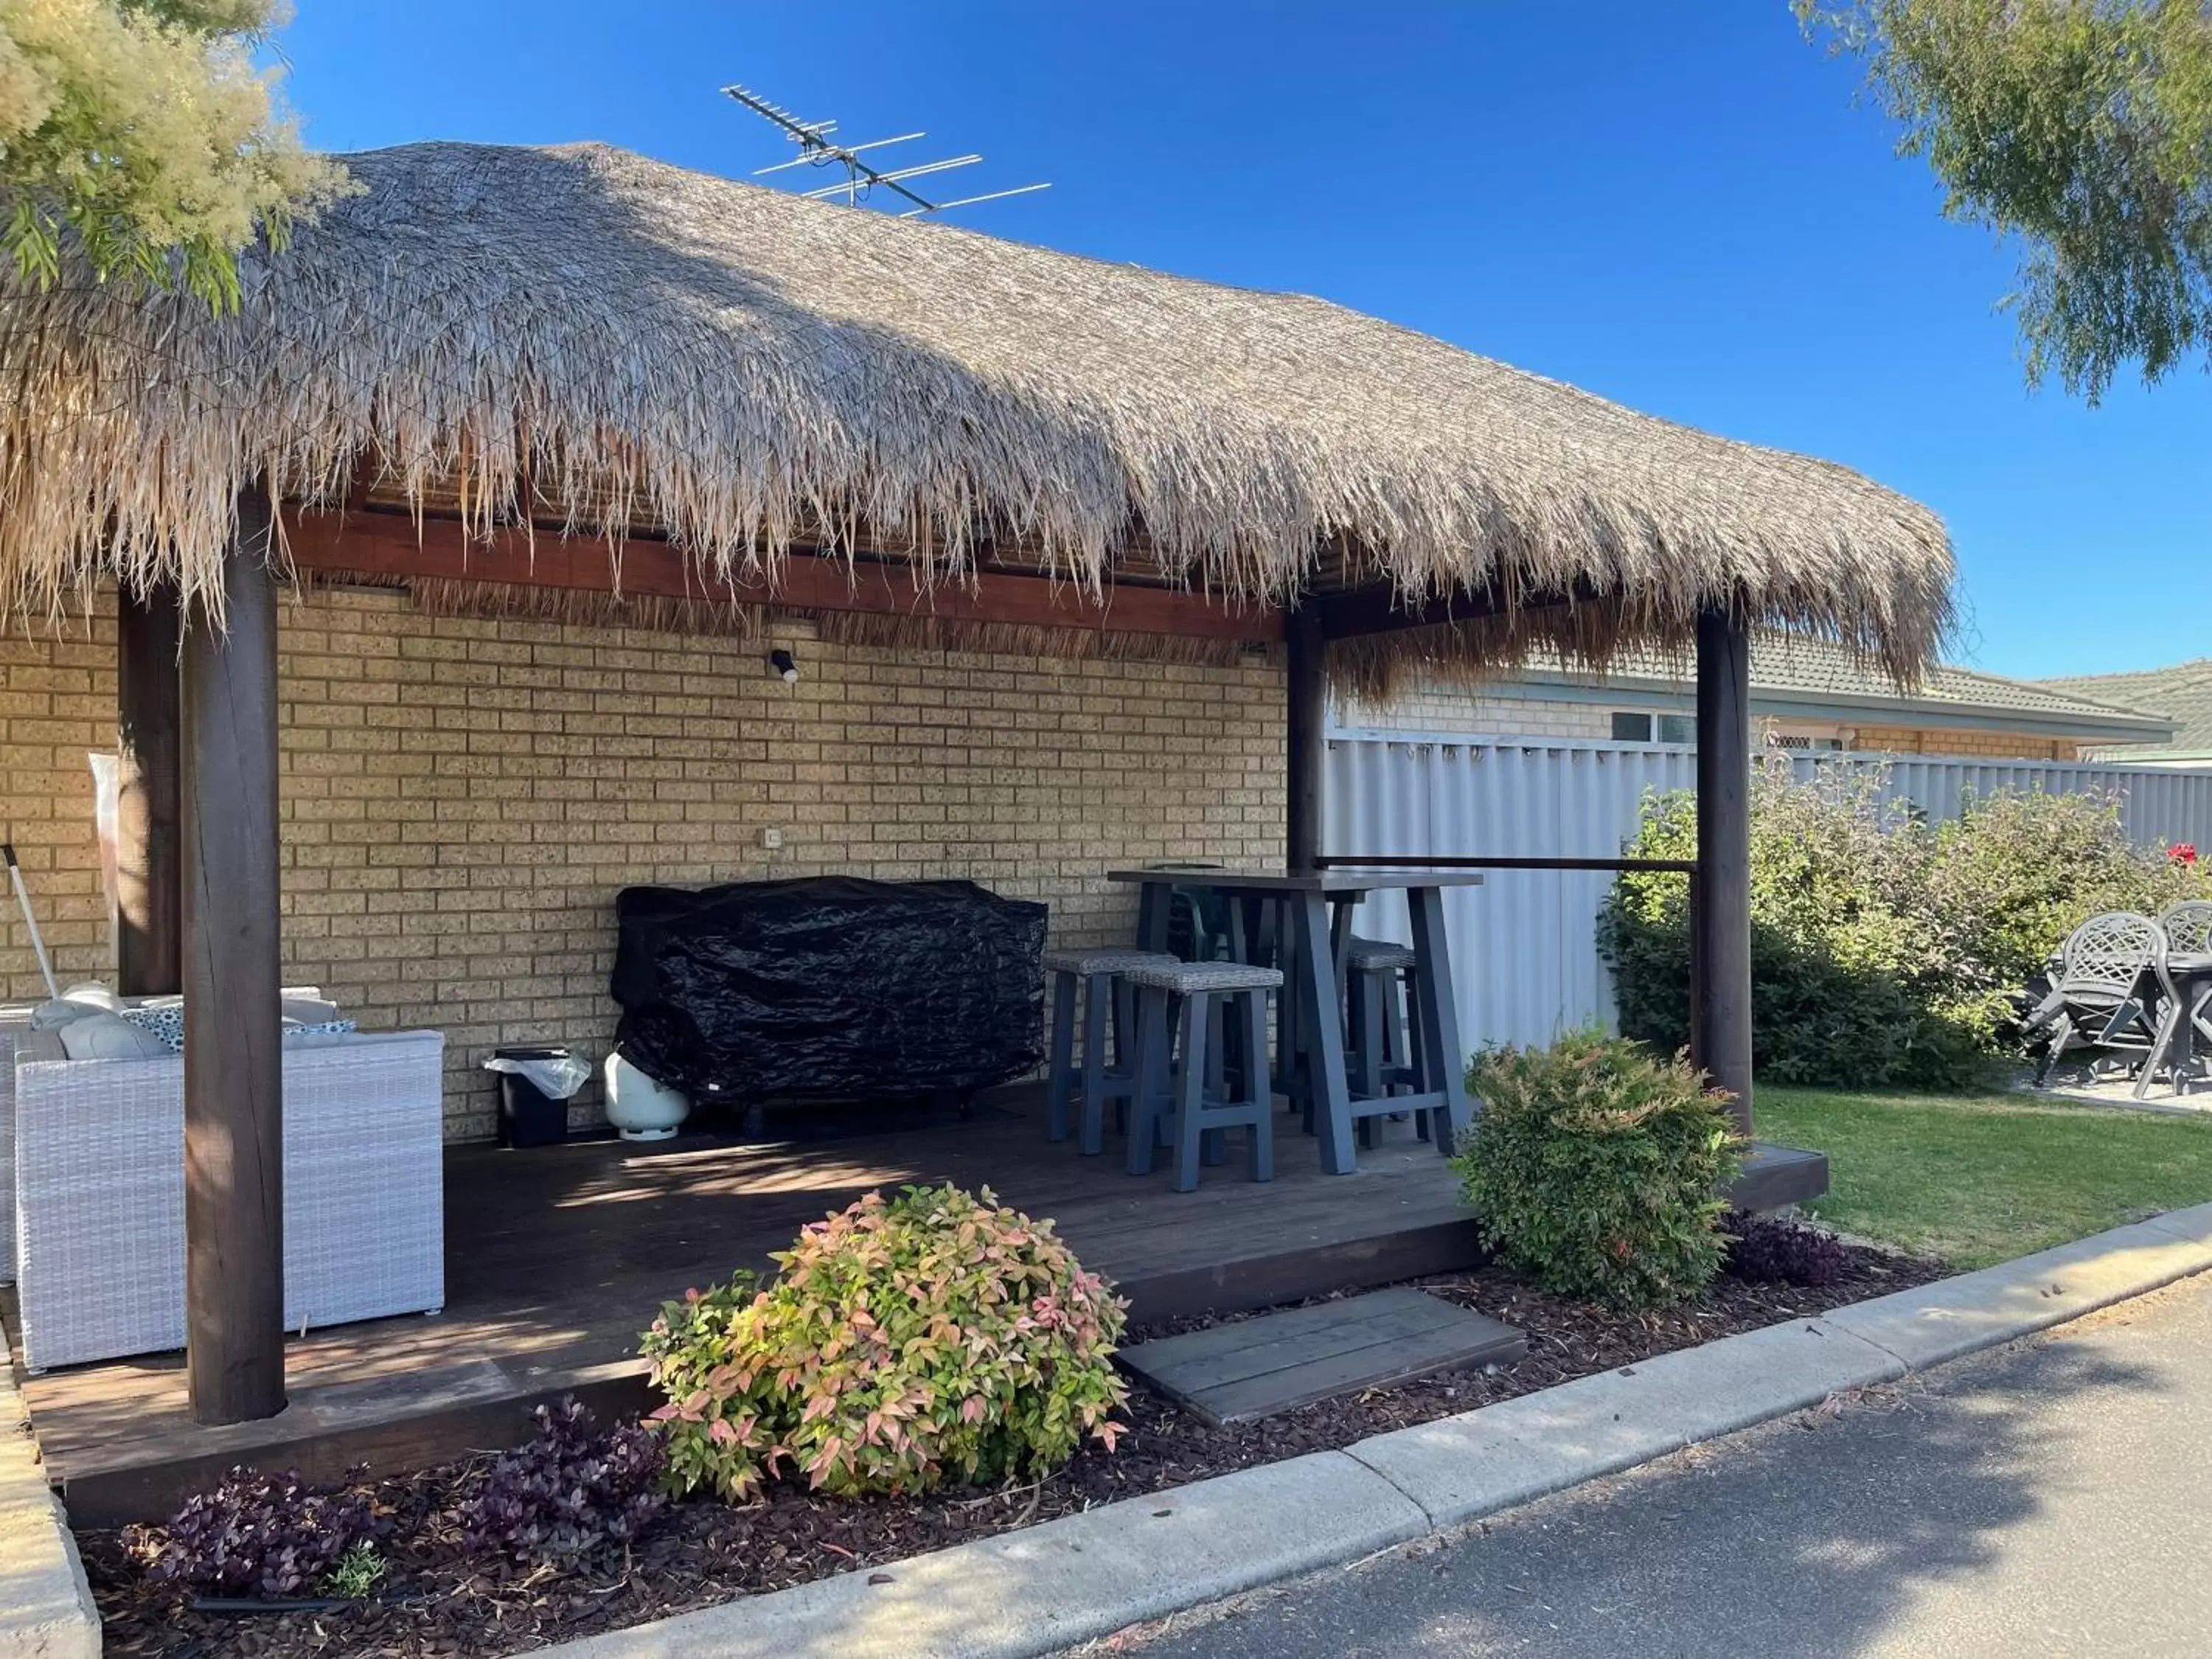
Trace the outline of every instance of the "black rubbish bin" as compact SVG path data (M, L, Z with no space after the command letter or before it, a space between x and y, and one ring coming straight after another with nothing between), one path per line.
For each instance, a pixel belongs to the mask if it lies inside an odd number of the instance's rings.
M526 1077L517 1073L498 1073L501 1091L500 1143L507 1147L527 1148L562 1143L568 1139L568 1101L548 1097ZM508 1047L494 1049L495 1058L523 1060L567 1059L569 1052L566 1048L542 1047Z

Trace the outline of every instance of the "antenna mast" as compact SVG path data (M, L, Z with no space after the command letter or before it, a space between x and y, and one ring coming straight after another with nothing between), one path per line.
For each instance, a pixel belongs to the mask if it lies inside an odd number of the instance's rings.
M799 166L842 167L846 175L841 182L802 192L807 198L820 199L842 198L848 205L856 206L879 186L905 202L897 216L910 217L941 213L948 210L1042 191L1050 185L1040 183L945 201L932 201L904 182L975 164L984 158L977 153L887 170L879 169L860 154L927 137L926 131L915 131L848 146L836 142L836 121L806 122L740 84L723 88L724 94L767 119L800 148L794 158L756 170L756 178Z

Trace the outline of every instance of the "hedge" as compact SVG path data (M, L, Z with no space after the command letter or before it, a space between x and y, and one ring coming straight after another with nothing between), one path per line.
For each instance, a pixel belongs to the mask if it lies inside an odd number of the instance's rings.
M1784 760L1760 766L1752 790L1753 1002L1755 1071L1772 1081L1858 1087L1958 1088L1977 1083L2014 1043L2017 997L2075 925L2104 909L2155 912L2179 898L2212 896L2212 882L2191 848L2142 848L2127 841L2115 801L2086 795L2007 793L1967 802L1962 817L1932 828L1906 806L1881 801L1880 774L1859 771L1798 782ZM1633 872L1620 878L1599 919L1598 949L1613 969L1621 1033L1671 1051L1687 1042L1689 950L1686 878ZM1628 856L1683 860L1696 854L1695 799L1680 793L1650 797Z

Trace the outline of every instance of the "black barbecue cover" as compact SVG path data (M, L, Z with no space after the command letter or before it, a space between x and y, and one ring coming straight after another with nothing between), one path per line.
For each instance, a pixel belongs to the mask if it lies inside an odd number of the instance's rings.
M643 886L623 889L617 899L619 943L610 991L622 1008L617 1044L626 1059L658 1081L699 1097L744 1103L807 1097L837 1099L975 1090L1026 1075L1042 1061L1042 955L1048 917L1045 904L1004 899L969 881L884 883L846 876L727 884L697 890Z

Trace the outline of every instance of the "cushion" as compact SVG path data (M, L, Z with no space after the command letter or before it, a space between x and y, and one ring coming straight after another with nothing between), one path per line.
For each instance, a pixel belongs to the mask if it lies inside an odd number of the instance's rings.
M295 988L280 992L280 1018L300 1024L319 1024L340 1018L338 1006L310 988ZM143 1009L182 1007L183 997L172 994L135 1000L129 1007Z
M159 1036L117 1013L100 1012L64 1024L57 1032L65 1054L72 1060L162 1058L173 1053Z
M1152 963L1133 965L1123 970L1123 976L1133 984L1166 990L1178 994L1246 989L1277 989L1285 982L1280 970L1219 961L1187 963L1164 958Z
M1348 942L1346 952L1347 965L1356 969L1371 971L1416 967L1418 959L1413 947L1395 942L1355 937Z
M1127 949L1053 948L1043 952L1042 963L1047 970L1085 976L1121 972L1130 967L1177 960L1162 954Z
M88 981L71 985L58 997L39 1005L31 1017L33 1030L53 1030L93 1012L118 1012L121 1005L112 990L97 982Z
M184 1052L183 1007L180 998L161 998L123 1010L119 1017L94 1012L63 1027L64 1049L71 1059L146 1057ZM356 1022L351 1019L322 1018L304 1020L288 1016L282 1020L281 1038L288 1043L301 1039L350 1036L357 1032ZM105 1036L95 1031L82 1036L79 1046L71 1046L66 1032L95 1020L106 1020L124 1024L155 1045L131 1047L110 1032ZM287 1000L286 1006L300 1006L311 1013L319 1010L313 1000Z
M63 997L40 1003L33 1011L30 1021L33 1030L54 1030L70 1022L102 1011L91 1004Z
M181 1054L184 1047L183 1012L181 999L160 999L125 1009L122 1017L138 1028L150 1033L161 1041L168 1053Z

